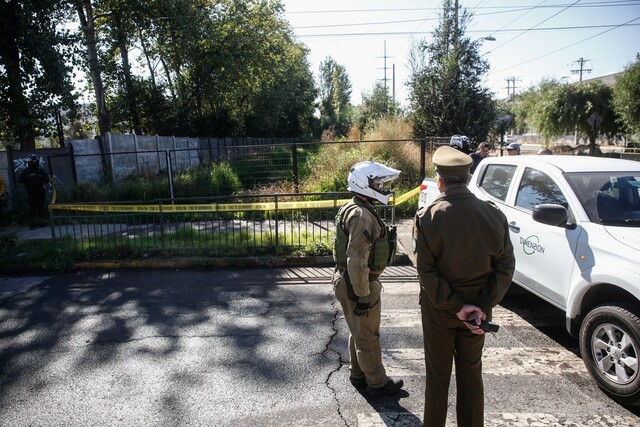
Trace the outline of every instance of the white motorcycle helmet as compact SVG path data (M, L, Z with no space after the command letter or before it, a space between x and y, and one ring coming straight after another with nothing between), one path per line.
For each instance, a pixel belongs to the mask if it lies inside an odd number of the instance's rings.
M383 183L396 179L399 175L401 171L397 170L376 162L370 161L364 161L355 164L350 170L348 178L348 191L362 195L368 198L377 200L384 204L388 204L391 192L383 189ZM379 185L373 183L377 181Z
M450 146L461 151L463 151L463 137L459 135L453 135L450 140Z

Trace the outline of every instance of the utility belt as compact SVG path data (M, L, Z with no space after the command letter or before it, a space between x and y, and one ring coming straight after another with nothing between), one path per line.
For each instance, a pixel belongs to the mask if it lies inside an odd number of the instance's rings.
M338 271L343 279L347 290L348 298L352 301L356 302L358 298L354 291L352 283L348 274L348 270L340 267L336 267L336 271ZM369 282L378 280L380 274L369 274L368 279Z
M368 280L369 282L373 281L378 280L381 275L381 273L375 273L377 274L371 273L368 276ZM339 266L336 266L336 270L340 273L340 275L344 277L344 276L347 272L347 269Z

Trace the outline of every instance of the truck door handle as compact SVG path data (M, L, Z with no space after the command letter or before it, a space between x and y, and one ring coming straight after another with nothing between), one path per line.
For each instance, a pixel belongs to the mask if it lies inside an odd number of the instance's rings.
M510 227L508 228L515 232L519 232L520 231L520 227L515 224L515 222L510 222L508 226Z

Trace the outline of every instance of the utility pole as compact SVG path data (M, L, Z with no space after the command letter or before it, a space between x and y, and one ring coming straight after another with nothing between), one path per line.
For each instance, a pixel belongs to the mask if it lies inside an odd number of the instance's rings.
M385 91L388 95L388 83L389 79L387 76L387 71L389 68L387 65L387 59L392 57L387 56L386 43L386 39L384 42L384 54L383 58L384 64L382 68L384 71L384 75L383 79ZM395 64L393 64L392 71L393 71L392 80L394 96L394 101L395 99Z
M516 91L516 80L520 80L515 77L510 77L505 79L507 82L507 97L509 101L513 101Z
M579 68L578 69L570 70L572 74L579 74L579 82L581 83L583 80L583 74L586 74L591 73L592 69L585 69L584 67L585 63L590 60L585 60L584 58L580 57L579 59L573 62L573 64L579 64Z
M396 63L392 64L392 98L395 105L396 94L395 96L395 64Z
M585 63L590 60L586 60L581 57L579 59L573 62L573 64L579 64L579 68L577 69L570 70L572 74L579 74L579 85L583 80L583 74L587 73L591 73L592 69L585 69L584 67ZM578 128L576 124L574 135L574 145L578 145L579 140L578 133Z

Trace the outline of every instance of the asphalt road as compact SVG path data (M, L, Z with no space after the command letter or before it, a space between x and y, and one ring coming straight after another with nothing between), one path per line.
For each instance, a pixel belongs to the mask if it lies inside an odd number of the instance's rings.
M383 276L382 328L383 358L389 375L405 379L405 391L397 397L372 397L353 388L348 380L348 330L329 283L330 266L259 269L107 269L85 270L50 276L42 275L0 278L0 426L107 426L420 426L424 404L424 363L415 271L411 264L389 268ZM563 313L514 286L495 313L494 320L501 325L500 331L487 337L483 366L486 398L485 417L487 426L640 426L639 409L622 407L603 394L589 377L578 353L577 341L565 333ZM450 390L449 425L455 425L455 385ZM404 247L410 247L406 223L399 234Z
M383 327L384 361L389 374L404 378L406 392L395 398L373 398L354 389L348 381L347 328L327 280L331 267L234 270L90 270L34 279L30 288L6 297L0 303L0 422L1 426L52 425L355 426L420 425L423 411L424 366L414 267L398 265L383 275ZM628 426L640 424L637 414L607 398L591 381L577 353L577 343L564 333L562 313L514 287L496 313L495 321L501 324L500 332L488 336L484 360L487 426ZM455 387L451 389L450 420L453 424Z

